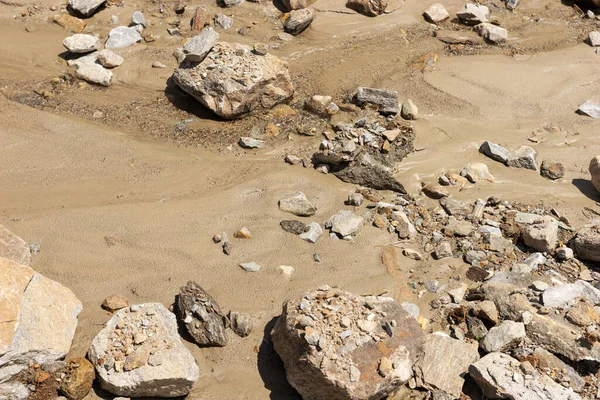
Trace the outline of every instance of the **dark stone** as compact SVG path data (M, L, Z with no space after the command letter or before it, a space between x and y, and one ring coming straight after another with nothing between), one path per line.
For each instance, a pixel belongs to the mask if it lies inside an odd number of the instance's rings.
M558 163L552 163L547 161L543 161L540 172L542 176L548 179L553 180L561 179L564 175L564 168L562 164Z
M287 232L299 235L306 232L309 228L303 222L296 220L284 220L280 222L280 227Z
M472 266L474 267L470 267L466 273L466 277L475 282L481 282L485 280L488 276L488 272L480 267L476 267Z

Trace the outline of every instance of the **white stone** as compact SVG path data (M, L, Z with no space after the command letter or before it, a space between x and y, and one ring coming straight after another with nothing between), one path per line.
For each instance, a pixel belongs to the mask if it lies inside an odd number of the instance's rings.
M122 26L112 29L109 33L109 38L105 44L105 48L109 49L120 48L124 48L134 44L141 41L142 37L139 31L136 27L129 27Z
M450 16L444 6L440 3L435 3L428 8L424 13L425 18L431 22L437 24L449 18Z
M584 102L584 103L580 105L578 109L578 113L594 118L600 118L600 104L592 100L588 100Z
M68 4L71 9L74 10L82 16L87 17L91 16L101 5L105 3L106 0L69 0Z
M255 262L251 262L247 263L242 263L238 265L243 269L248 272L259 272L262 267L258 264Z
M108 87L111 83L112 77L112 72L106 69L98 64L81 64L77 69L75 73L77 77L86 81Z
M108 68L112 68L120 66L124 60L121 56L112 51L107 49L102 49L104 50L99 51L97 55L97 60L103 67Z
M301 239L311 243L316 243L323 235L323 231L320 224L316 222L311 222L308 226L309 230L299 235Z
M101 44L100 39L96 36L85 34L75 34L68 37L63 40L63 45L69 52L79 54L84 53L88 53L96 50L100 48Z
M487 41L496 44L501 44L507 41L508 37L508 31L505 29L496 25L488 23L482 23L475 26L474 28L477 33Z

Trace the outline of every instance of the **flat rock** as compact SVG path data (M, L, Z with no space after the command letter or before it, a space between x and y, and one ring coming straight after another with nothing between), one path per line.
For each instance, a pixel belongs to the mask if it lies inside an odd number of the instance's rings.
M29 266L31 262L31 251L28 243L21 238L10 231L2 225L0 225L0 257L16 262L18 264L25 266Z
M201 63L184 62L175 71L173 75L174 82L183 90L195 98L206 107L221 117L228 119L239 118L252 111L271 108L290 99L293 95L294 89L288 70L287 63L270 54L262 55L255 54L249 46L221 42L216 44L206 57ZM235 68L230 67L235 64Z
M358 216L350 211L346 210L341 210L325 222L325 227L338 234L343 237L349 236L357 232L362 225L364 221L363 217Z
M205 27L198 35L194 36L187 41L186 42L183 47L183 51L186 56L186 60L193 62L202 62L218 40L220 35L211 27Z
M297 10L292 10L289 14L284 23L284 28L285 32L293 35L297 35L303 32L314 20L316 16L316 11L312 8L304 8Z
M184 286L180 288L177 305L177 313L180 320L184 325L187 331L197 344L201 346L215 346L224 347L228 342L228 338L225 327L224 320L224 316L217 302L201 287L196 282L190 281Z
M508 38L508 31L502 27L489 23L482 23L475 26L474 28L477 33L489 43L497 44L501 44L506 42Z
M179 335L176 316L159 303L148 303L124 308L115 314L93 340L87 356L95 367L101 388L116 396L139 397L174 397L187 395L199 377L199 369L193 356L182 343ZM124 342L128 341L133 351L126 355L124 347L115 345L119 338ZM142 334L147 337L140 343Z
M111 295L106 297L102 304L102 308L112 312L116 311L129 306L129 300L123 296L119 295Z
M489 12L488 7L482 5L470 4L466 4L457 12L457 16L462 23L469 25L475 25L488 22Z
M536 162L537 152L532 148L528 146L521 146L513 152L507 161L507 166L515 168L522 168L534 170L538 169Z
M521 341L526 335L524 323L506 320L499 325L491 328L486 336L480 342L481 349L488 353L506 350L507 349Z
M265 142L265 141L248 137L240 137L239 144L241 147L249 149L260 148L264 146Z
M317 209L308 199L304 193L300 192L296 192L296 193L279 200L278 204L280 210L286 212L291 213L298 216L306 217L314 215Z
M484 141L478 150L485 155L494 160L502 163L506 163L510 157L511 154L509 150L497 144L488 141Z
M238 265L247 272L258 272L260 271L262 267L258 264L255 262L251 262L247 263L242 263Z
M448 190L444 187L436 183L430 183L424 186L423 185L422 191L426 196L431 198L434 199L441 199L441 198L449 196L449 194Z
M424 11L424 15L425 19L432 23L437 24L449 18L450 16L444 6L440 3L435 3L428 8Z
M282 315L278 319L272 333L273 345L285 365L287 379L303 398L318 400L347 399L351 400L384 398L396 390L413 376L412 368L423 350L423 339L421 329L415 319L398 303L387 297L363 297L326 286L284 304ZM330 306L336 310L334 318L321 318L321 310L327 309L331 312ZM376 335L381 339L374 341L372 335ZM373 317L363 318L372 312ZM380 311L385 313L386 317L382 317Z
M585 297L595 305L600 304L600 291L592 286L588 283L582 280L579 280L574 283L553 286L545 290L542 294L542 300L545 307L559 307L571 302L578 297Z
M105 3L106 0L69 0L68 5L70 9L71 9L80 15L84 17L88 17L92 15L101 5Z
M439 200L440 204L449 215L460 216L466 216L471 214L472 210L472 206L451 198L449 197L445 197Z
M113 29L109 32L108 39L105 44L105 48L110 49L120 48L124 48L132 45L141 41L142 41L142 37L140 33L136 27L129 27L121 26Z
M511 10L515 10L519 4L520 2L520 0L506 0L505 4L507 9Z
M455 398L459 398L461 394L464 382L463 375L467 372L470 365L479 359L479 354L476 345L466 343L460 340L454 339L442 332L435 332L425 337L424 353L415 366L415 374L418 386L430 390L440 390Z
M98 64L82 64L76 69L75 74L78 78L86 81L92 83L107 87L111 85L112 77L113 76L112 72L106 69Z
M482 40L477 34L473 32L463 31L448 31L440 30L435 32L435 37L442 42L449 44L459 44L474 45L481 44Z
M445 228L445 229L450 231L456 236L464 237L470 235L474 228L470 222L462 220L458 220L452 217L451 216L448 223Z
M377 106L380 113L385 114L397 114L399 110L398 92L396 91L371 88L363 87L359 87L354 98L357 105L362 106L369 104Z
M577 392L581 392L585 385L585 381L574 369L574 368L567 364L551 353L541 347L537 347L532 354L537 358L539 368L548 368L557 371L565 371L570 380L569 385Z
M119 66L123 63L124 59L119 55L112 51L107 49L102 49L104 50L99 51L97 55L97 60L103 67L108 68L114 68Z
M88 53L96 50L100 48L101 44L100 39L96 36L86 34L82 34L78 33L68 37L63 40L63 45L69 52L77 54Z
M482 390L485 396L490 399L540 400L579 400L582 398L577 394L555 382L548 376L535 372L525 378L520 367L520 362L506 354L495 352L487 355L469 367L469 373Z
M588 100L584 102L584 103L580 105L577 111L580 114L588 116L594 118L600 118L600 104L592 100Z

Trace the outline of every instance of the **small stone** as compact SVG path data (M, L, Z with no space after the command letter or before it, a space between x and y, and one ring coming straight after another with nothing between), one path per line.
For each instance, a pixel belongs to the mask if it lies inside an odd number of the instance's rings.
M558 222L554 218L547 216L549 217L544 217L543 222L526 226L523 232L523 239L526 245L540 252L551 252L555 248L558 241Z
M307 225L308 229L306 232L302 233L299 235L301 239L306 241L310 243L316 243L323 235L323 231L320 224L316 222L311 222L308 226Z
M155 68L162 69L166 68L168 67L164 64L158 61L154 61L151 66L153 67L151 68Z
M90 35L86 34L76 34L63 39L63 45L69 52L77 54L88 53L99 49L101 45L100 40L97 36Z
M440 3L436 3L432 5L426 10L425 9L424 15L425 19L435 24L438 24L443 21L449 18L450 16L444 6Z
M532 148L528 146L522 146L513 152L507 161L507 166L515 168L522 168L534 170L537 170L537 166L536 161L537 152Z
M507 162L511 154L509 150L497 144L487 141L486 141L480 146L479 150L481 153L496 161L503 163Z
M480 343L481 349L489 353L504 350L519 342L526 336L524 323L505 320L498 326L491 328L487 334Z
M129 27L121 26L111 30L107 41L105 44L105 48L109 49L120 48L124 48L139 42L143 39L140 33L136 27Z
M390 374L393 370L393 366L390 360L386 357L382 357L379 361L378 369L378 373L384 378Z
M466 292L467 286L463 284L463 285L460 286L454 289L448 290L447 292L448 294L451 298L453 302L457 304L461 303L464 298Z
M567 247L561 247L557 249L556 250L556 256L558 260L565 261L574 258L574 254L573 250Z
M128 307L129 304L128 299L123 296L119 295L113 295L106 297L102 304L102 308L112 312L116 311L120 309Z
M296 165L302 162L302 159L294 155L288 154L285 157L284 161L288 164L292 165Z
M485 164L481 163L471 163L464 167L460 174L462 176L468 179L472 183L476 183L481 180L486 180L490 182L494 182L495 180L493 176L489 172L488 168Z
M265 44L260 43L256 43L253 47L253 51L255 54L263 56L267 54L269 49Z
M398 99L398 92L396 91L378 89L362 87L359 87L354 97L357 104L362 107L367 104L371 104L377 106L381 114L397 114L399 106Z
M278 269L281 273L283 275L288 278L292 276L295 271L295 268L291 266L287 266L283 265L281 266L279 266Z
M515 10L519 4L520 2L520 0L506 0L506 2L505 4L507 9L511 10Z
M121 56L108 49L104 49L99 51L97 55L97 60L103 67L108 68L112 68L120 66L124 60Z
M321 257L319 253L314 253L313 256L313 261L319 263L321 262Z
M496 44L501 44L507 41L508 37L508 31L505 29L496 25L489 23L481 23L474 27L475 31L488 42Z
M82 400L91 391L93 382L95 378L95 372L94 367L86 358L75 358L68 361L68 365L64 372L64 376L60 381L60 391L70 400Z
M558 163L552 163L545 160L542 163L540 171L541 175L542 176L548 179L553 180L561 179L564 175L564 168L562 164Z
M401 110L401 117L407 120L416 120L418 116L418 108L411 99L407 99L403 104Z
M106 2L106 0L69 0L68 5L71 10L73 10L78 14L83 17L88 17L92 15L100 6Z
M360 193L354 192L355 193L351 193L348 197L347 204L353 206L357 206L355 207L361 206L364 200L364 196Z
M205 26L209 23L207 10L203 7L195 7L194 14L191 20L191 33L193 37L201 33Z
M74 73L78 78L86 81L92 83L107 87L111 85L112 76L112 72L106 69L98 64L81 64Z
M258 264L255 262L251 262L247 263L242 263L238 265L247 272L259 272L262 267Z
M256 139L249 137L240 137L239 144L241 147L249 149L260 148L264 146L265 142L266 141Z
M449 193L447 189L440 185L436 183L430 183L424 186L423 186L422 190L425 195L433 199L440 199L440 198L449 196Z
M437 259L441 259L451 257L453 256L452 249L452 247L450 243L446 241L441 242L437 247L436 245L435 254L435 258Z
M223 29L226 30L232 27L233 25L233 19L221 13L217 13L214 17L214 23L219 26Z
M135 11L132 16L132 25L140 25L146 28L148 24L147 25L147 21L143 14L139 11Z
M588 41L591 46L595 47L600 46L600 31L593 31L589 33L588 37Z
M183 50L186 55L186 60L194 62L202 62L218 40L220 35L211 27L206 27L199 34L189 39L183 46Z
M287 197L282 199L278 202L280 210L286 212L291 213L298 216L306 217L314 215L317 209L308 199L304 193L300 192L297 192Z

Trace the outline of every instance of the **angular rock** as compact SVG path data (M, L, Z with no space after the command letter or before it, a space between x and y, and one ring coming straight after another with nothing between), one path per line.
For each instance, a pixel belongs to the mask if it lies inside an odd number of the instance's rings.
M589 171L591 175L591 181L593 185L598 192L600 192L600 156L595 156L590 162L589 167Z
M68 368L64 371L65 375L60 382L60 391L70 400L81 400L91 391L95 375L94 367L86 358L77 358L69 360Z
M346 167L338 171L334 172L334 175L343 181L379 190L389 190L404 194L406 194L406 190L393 174L393 170L379 161L366 152L362 154Z
M202 288L197 283L190 281L185 286L180 288L177 305L177 313L180 320L185 326L187 331L197 344L201 346L215 346L224 347L228 342L228 338L225 330L224 317L219 306L213 298Z
M506 0L506 8L510 10L515 10L519 4L520 2L520 0Z
M247 263L242 263L238 265L247 272L258 272L260 271L262 267L258 264L255 262L251 262Z
M577 234L573 240L571 245L578 258L591 261L600 261L600 224L593 222L582 227L577 233Z
M68 4L69 8L84 17L88 17L92 15L100 6L104 4L106 0L69 0Z
M312 222L308 225L308 229L306 232L302 233L299 235L301 239L306 241L310 243L316 243L323 235L323 231L320 224L316 222Z
M407 120L416 120L418 116L418 108L410 98L403 103L401 110L401 117Z
M405 257L415 260L421 260L423 259L423 255L418 251L414 249L408 248L404 248L402 252Z
M242 313L231 311L229 315L229 319L231 324L231 328L238 336L243 337L247 337L251 332L253 328L253 321L251 316L246 313Z
M304 193L300 192L297 192L278 201L278 205L280 210L286 212L291 213L298 216L306 217L314 215L317 209L308 199Z
M585 385L584 379L570 366L551 353L540 347L537 347L532 354L538 359L538 367L542 369L547 368L554 371L565 371L570 379L569 385L577 392L581 392Z
M218 40L220 35L211 27L203 28L199 34L189 39L183 46L183 50L186 55L186 60L193 62L202 62Z
M356 104L362 107L367 104L370 104L378 107L379 112L383 114L397 114L399 108L398 95L397 91L360 87L359 87L354 97Z
M488 7L481 5L470 4L466 4L457 12L457 16L461 22L467 25L475 25L488 22L489 12Z
M472 183L476 183L481 180L486 180L490 182L494 182L495 180L493 176L489 172L487 165L483 163L471 163L466 166L463 169L460 173L460 175L468 179Z
M129 306L128 299L123 296L119 295L113 295L106 297L102 304L102 308L112 312L116 311Z
M549 400L582 400L579 395L555 382L548 376L534 372L527 377L523 376L519 361L505 354L496 352L487 355L469 367L469 373L482 390L484 395L490 399Z
M485 155L494 160L502 163L506 163L510 157L511 154L509 150L497 144L488 141L484 141L478 150Z
M361 206L364 200L364 196L360 193L356 192L352 193L348 196L347 204L350 205L357 207Z
M476 345L468 344L460 340L456 340L441 332L435 332L425 337L424 353L422 357L417 363L415 367L415 376L418 386L430 390L440 390L451 396L451 398L459 398L461 394L464 382L463 375L467 372L470 365L479 359L479 354Z
M436 183L430 183L424 186L423 185L422 191L425 195L433 199L441 199L441 198L449 196L449 193L447 189L440 185Z
M306 8L315 3L317 1L315 0L282 0L283 5L286 9L287 10L296 10Z
M600 302L600 291L594 288L586 282L581 280L579 280L574 283L553 286L545 290L542 295L542 300L545 307L559 307L571 302L575 299L581 296L586 297L596 305Z
M92 83L107 87L111 85L112 78L113 74L102 66L98 64L82 64L76 69L75 74L78 78L86 81Z
M537 170L537 166L536 162L537 152L532 148L528 146L521 146L513 152L507 161L507 165L510 167Z
M435 24L437 24L449 18L450 16L444 6L440 3L436 3L432 5L426 10L425 9L424 15L425 19Z
M148 24L146 19L143 14L139 11L135 11L132 16L132 19L131 24L134 25L140 25L145 28L146 28Z
M277 320L272 335L274 347L284 363L288 380L304 399L324 400L341 399L378 399L383 398L395 391L412 376L412 367L422 352L423 342L421 329L415 319L407 313L401 305L388 297L364 297L328 287L323 287L299 298L285 302L282 315ZM320 318L321 311L335 306L336 318ZM378 341L372 340L374 335L379 337ZM363 318L372 312L373 317ZM381 316L380 311L384 312L386 317Z
M574 253L572 249L567 247L561 247L556 249L556 256L558 260L560 260L565 261L573 258L574 257Z
M440 204L449 215L460 216L466 216L471 214L472 210L471 206L460 201L453 199L449 197L445 197L439 200Z
M526 337L525 327L523 323L506 320L501 323L501 324L490 329L488 333L480 343L481 349L488 353L506 350L507 349L516 344Z
M124 58L110 50L104 49L99 51L97 55L97 60L103 67L108 68L112 68L120 66L124 62Z
M124 308L115 314L93 340L87 356L95 367L101 388L116 396L139 397L174 397L187 395L199 377L199 369L194 358L181 341L178 331L176 316L159 303L148 303ZM128 350L122 346L115 345L119 337L124 342L132 343ZM152 336L147 335L146 339L140 343L139 338L145 332L152 332Z
M268 54L262 56L254 54L249 46L221 42L215 45L202 63L183 62L175 71L173 75L174 82L183 90L194 97L206 107L221 117L228 119L238 118L252 111L271 108L290 99L294 92L293 86L289 75L287 63L272 55ZM230 67L235 64L235 69Z
M600 104L592 100L588 100L584 102L584 103L580 105L577 111L579 114L586 115L593 118L600 118Z
M465 237L471 234L474 229L473 225L467 221L461 221L451 216L448 223L445 228L445 231L450 231L456 236Z
M18 264L25 266L29 266L31 262L31 252L29 244L2 225L0 225L0 257L16 262Z
M78 33L82 32L86 25L84 21L68 14L61 14L53 16L53 20L54 22L65 29L74 33Z
M301 33L312 23L316 16L316 11L312 8L304 8L297 10L292 10L289 14L284 23L284 28L285 32L293 35L297 35Z
M591 46L596 47L600 46L600 31L593 31L589 33L588 37L588 41Z
M63 45L69 52L77 54L88 53L99 49L101 45L100 40L97 36L79 33L68 37L63 40Z
M564 166L560 163L552 163L545 160L541 164L540 172L541 176L551 180L555 180L560 179L564 176Z
M241 147L249 149L260 148L264 146L265 142L265 141L248 137L240 137L239 144Z
M526 245L540 252L550 252L555 249L558 241L558 221L552 217L546 216L543 221L535 224L527 225L523 231L523 239Z
M349 236L355 233L362 225L365 220L361 217L356 215L350 211L346 210L341 210L325 222L325 227L338 234L343 237Z
M223 29L225 30L230 29L233 25L233 19L230 17L226 15L221 13L217 13L214 17L214 23L219 26Z
M436 245L435 254L435 258L437 259L441 259L451 257L453 256L452 249L452 247L450 243L446 241L442 241L437 247Z
M351 9L361 14L368 16L374 17L384 13L386 9L388 4L387 0L347 0L346 7Z
M300 221L294 220L284 220L280 222L280 227L287 232L299 235L306 232L308 229L307 225Z
M392 214L392 220L398 222L398 224L396 227L396 231L400 239L406 239L414 237L417 233L416 229L403 211L394 211Z
M136 27L129 27L122 26L112 29L109 33L108 39L105 44L105 48L110 49L120 48L124 48L139 42L142 41L142 37L140 33Z
M489 23L481 23L474 27L475 31L489 43L497 44L501 44L506 42L508 38L508 31L502 27Z

